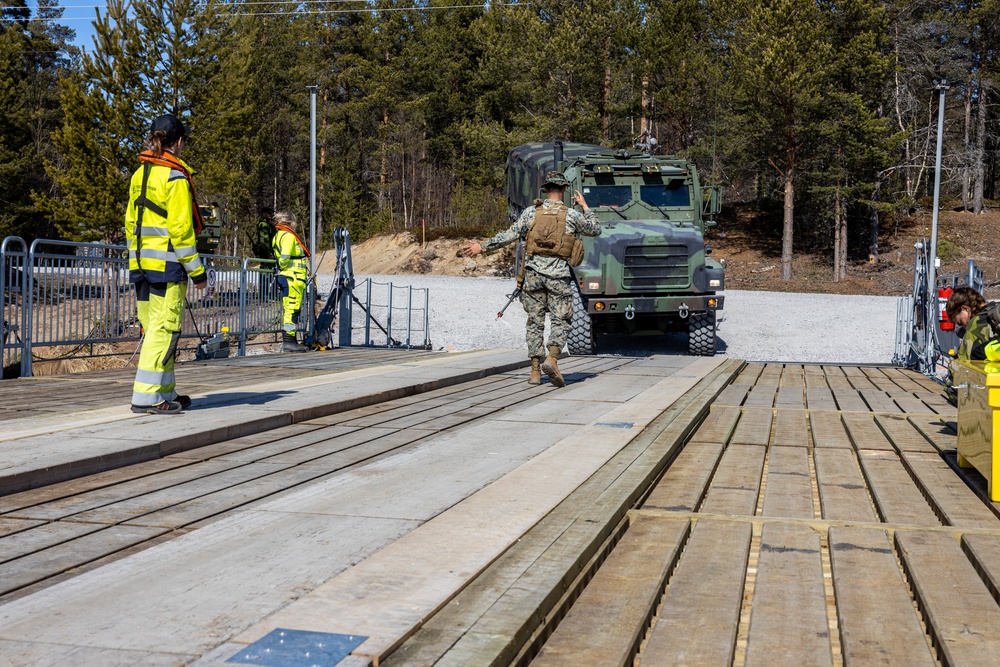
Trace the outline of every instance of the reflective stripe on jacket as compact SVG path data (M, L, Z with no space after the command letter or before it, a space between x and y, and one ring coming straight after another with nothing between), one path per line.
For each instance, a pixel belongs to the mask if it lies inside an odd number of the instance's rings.
M150 283L185 282L189 276L196 281L206 273L197 250L192 209L192 196L190 184L182 172L162 165L144 164L131 176L129 198L125 219L125 228L129 249L130 278L133 283L143 275ZM141 202L143 180L147 168L145 199ZM139 203L143 203L141 225L137 228L140 210ZM186 167L178 158L173 158Z
M272 240L272 251L277 262L279 274L294 278L298 280L305 280L308 274L307 254L298 241L295 235L286 231L279 229Z

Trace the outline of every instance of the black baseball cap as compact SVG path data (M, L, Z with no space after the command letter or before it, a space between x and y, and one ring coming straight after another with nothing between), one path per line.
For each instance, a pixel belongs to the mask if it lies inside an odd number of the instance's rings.
M166 137L165 141L167 145L171 145L181 138L187 139L189 135L188 130L180 120L171 114L164 114L153 120L151 127L151 134L160 131L166 132Z

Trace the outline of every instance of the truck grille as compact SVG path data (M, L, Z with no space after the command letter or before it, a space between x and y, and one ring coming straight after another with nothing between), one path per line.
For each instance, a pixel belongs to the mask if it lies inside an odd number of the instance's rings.
M627 289L640 290L663 288L686 288L690 282L688 248L684 245L666 245L646 246L625 246L623 287Z

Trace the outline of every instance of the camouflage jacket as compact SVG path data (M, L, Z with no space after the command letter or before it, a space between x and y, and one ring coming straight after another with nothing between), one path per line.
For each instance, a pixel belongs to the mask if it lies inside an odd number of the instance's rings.
M957 359L968 361L981 361L987 358L985 349L987 345L995 336L984 309L971 317L959 346Z
M535 207L531 206L524 209L517 221L506 230L497 234L484 243L482 247L484 252L490 252L518 240L524 240L535 218ZM568 278L572 276L570 264L564 259L557 257L536 255L527 259L526 268L530 268L538 273L551 278ZM573 209L569 209L566 216L566 232L586 236L600 236L601 227L596 213L592 209L583 214ZM546 200L543 204L546 208L557 205L563 205L561 201Z

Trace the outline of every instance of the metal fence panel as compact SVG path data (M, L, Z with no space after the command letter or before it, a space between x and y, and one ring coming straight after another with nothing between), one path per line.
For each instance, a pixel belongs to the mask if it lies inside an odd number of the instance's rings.
M19 365L22 357L22 338L24 329L25 287L24 268L27 256L27 248L24 240L18 237L6 237L0 244L0 291L3 306L2 329L0 333L0 362L2 362L3 377L20 373Z

